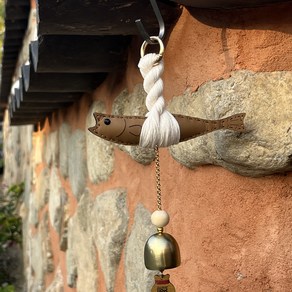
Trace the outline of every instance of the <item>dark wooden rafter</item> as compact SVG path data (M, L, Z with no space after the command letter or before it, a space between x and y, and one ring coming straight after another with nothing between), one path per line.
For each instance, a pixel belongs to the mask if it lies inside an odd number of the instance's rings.
M222 9L229 9L240 8L257 7L267 5L273 3L288 2L292 1L286 0L170 0L172 1L182 5L199 8L203 8Z
M143 23L149 32L157 36L157 31L158 23L149 0L105 0L69 0L65 1L53 0L38 0L37 9L39 21L38 26L38 31L39 35L49 34L56 35L135 35L139 34L135 24L135 19L143 19ZM175 22L181 12L181 10L178 5L170 1L158 1L157 2L166 25L169 26Z
M106 73L36 73L32 65L23 65L21 70L22 72L22 78L24 82L25 91L28 92L89 92L93 90L99 86L103 82L107 75Z
M30 55L35 71L39 73L43 72L68 73L76 73L111 72L124 69L127 58L126 50L130 40L130 38L122 36L41 36L38 40L31 43L30 48Z
M44 123L45 119L49 116L50 118L51 114L49 115L45 113L38 115L34 115L28 114L24 115L12 116L13 115L9 114L9 124L12 126L30 125L36 125L39 123Z
M67 107L74 102L79 99L82 94L80 93L50 93L36 92L28 93L23 90L23 86L19 86L21 87L15 89L15 93L11 98L9 105L9 119L10 125L17 125L36 124L39 122L43 123L47 116L50 118L55 111Z
M38 0L38 40L30 44L30 60L31 66L22 66L22 78L20 82L20 87L16 89L9 106L12 118L11 122L16 121L22 125L27 117L30 124L34 120L38 111L47 113L75 101L85 92L93 91L105 79L107 72L124 70L127 59L127 48L132 36L139 34L134 21L139 18L143 18L143 22L147 30L156 34L158 24L149 0L124 1L116 0L103 1L97 0L72 0L64 1ZM15 70L15 66L27 24L28 13L29 7L26 0L7 0L7 15L6 20L7 28L5 42L6 57L3 61L3 66L10 75L3 76L1 87L6 90L3 106L9 94L11 85L11 79ZM177 4L158 0L158 4L162 13L166 26L172 25L182 11Z
M15 70L18 57L19 53L21 49L25 32L27 28L28 19L30 10L30 0L7 0L5 7L5 28L2 64L1 75L0 105L1 110L0 111L1 113L6 108L11 88L12 82L12 78Z
M12 100L11 105L14 111L19 113L23 112L27 112L32 111L30 112L41 111L46 111L50 112L55 110L59 108L63 108L66 107L74 102L74 100L65 100L67 99L61 100L59 98L58 102L44 101L43 99L40 103L37 99L37 101L25 101L21 98L24 96L20 94L20 90L19 89L15 89L15 94L16 95L12 96ZM38 94L41 96L42 92Z
M27 92L24 87L24 83L22 78L20 78L19 83L19 88L15 90L15 97L19 102L30 103L31 105L40 103L43 104L52 104L65 103L69 104L74 102L80 98L83 94L82 92L40 92L42 91L36 92Z

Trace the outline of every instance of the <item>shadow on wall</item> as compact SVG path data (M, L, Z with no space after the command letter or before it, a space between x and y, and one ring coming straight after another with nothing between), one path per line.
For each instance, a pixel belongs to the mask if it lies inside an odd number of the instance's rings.
M283 32L288 34L292 34L292 19L291 15L292 7L292 1L284 3L271 4L264 7L233 9L202 9L187 7L187 9L191 15L199 21L207 25L220 28L246 29L249 30L253 29L262 30L271 30Z

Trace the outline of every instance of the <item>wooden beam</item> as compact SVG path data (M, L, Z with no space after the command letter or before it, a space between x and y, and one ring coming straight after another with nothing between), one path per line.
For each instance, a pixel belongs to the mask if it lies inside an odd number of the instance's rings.
M25 91L28 92L89 92L93 90L101 84L104 80L107 74L105 73L35 73L33 66L28 65L24 65L21 70L22 72L22 78L24 82Z
M16 20L6 19L5 19L5 31L9 31L18 30L26 29L27 27L28 22L27 19Z
M5 43L7 38L7 40L14 39L19 39L19 41L22 41L26 30L24 29L16 29L18 30L13 30L5 33L4 40Z
M10 116L13 117L35 117L39 118L40 117L44 117L50 114L54 111L57 109L40 109L42 110L36 109L27 109L29 108L23 109L16 109L14 110L10 108L9 111Z
M46 118L47 116L47 115L51 114L50 112L44 113L31 112L23 113L15 113L14 111L13 115L10 115L11 118L20 119L18 120L23 119L39 121Z
M276 3L287 2L287 0L235 0L171 0L179 4L192 7L205 8L213 8L224 9L239 8L256 7L263 6L272 3Z
M127 57L126 50L130 40L128 37L120 36L42 36L36 41L30 43L30 55L35 71L39 73L45 72L50 73L81 73L104 72L110 72L124 69Z
M23 39L19 38L6 38L9 37L9 33L7 33L5 38L4 43L7 45L16 45L21 47L22 45Z
M5 19L14 20L19 20L28 19L28 17L30 10L30 5L23 6L15 4L16 5L6 5L5 10Z
M19 102L25 102L33 104L58 104L67 103L67 105L74 102L79 99L82 95L82 93L59 93L37 92L26 92L23 88L22 81L20 81L20 87L19 89L15 89L15 92L16 100L19 100Z
M49 102L32 102L24 101L20 100L20 98L19 94L15 94L10 104L10 108L16 113L37 112L41 113L50 112L66 107L68 107L72 102L61 101L53 103ZM19 90L17 89L16 88L15 93Z
M39 123L43 123L45 121L46 117L34 117L30 116L16 117L11 117L9 114L9 122L10 126L30 125L35 125Z
M135 24L135 19L142 19L145 26L150 33L157 35L157 31L158 23L149 0L89 0L85 1L81 0L68 0L64 1L54 0L38 0L37 10L39 22L38 25L38 31L39 35L49 34L54 35L60 34L61 35L138 35L139 33ZM169 1L157 1L166 26L173 25L181 12L180 8L176 4Z
M32 1L29 0L6 0L6 5L9 6L15 5L22 6L30 6L30 2Z

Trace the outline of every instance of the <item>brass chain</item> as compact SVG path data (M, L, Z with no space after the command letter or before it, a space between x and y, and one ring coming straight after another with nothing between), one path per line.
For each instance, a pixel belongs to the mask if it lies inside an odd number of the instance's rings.
M159 153L159 149L157 145L155 148L155 165L156 179L156 183L157 201L157 208L158 210L162 210L162 204L161 195L162 197L161 190L160 173L160 166Z

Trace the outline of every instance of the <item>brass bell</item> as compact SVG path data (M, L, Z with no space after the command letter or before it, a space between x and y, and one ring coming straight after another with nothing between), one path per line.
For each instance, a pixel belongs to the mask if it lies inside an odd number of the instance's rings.
M179 266L181 262L180 256L180 252L179 247L176 241L171 235L167 233L163 233L163 228L158 228L158 233L152 235L148 239L145 245L144 252L144 259L146 268L150 270L158 270L162 272L166 269L174 268Z

